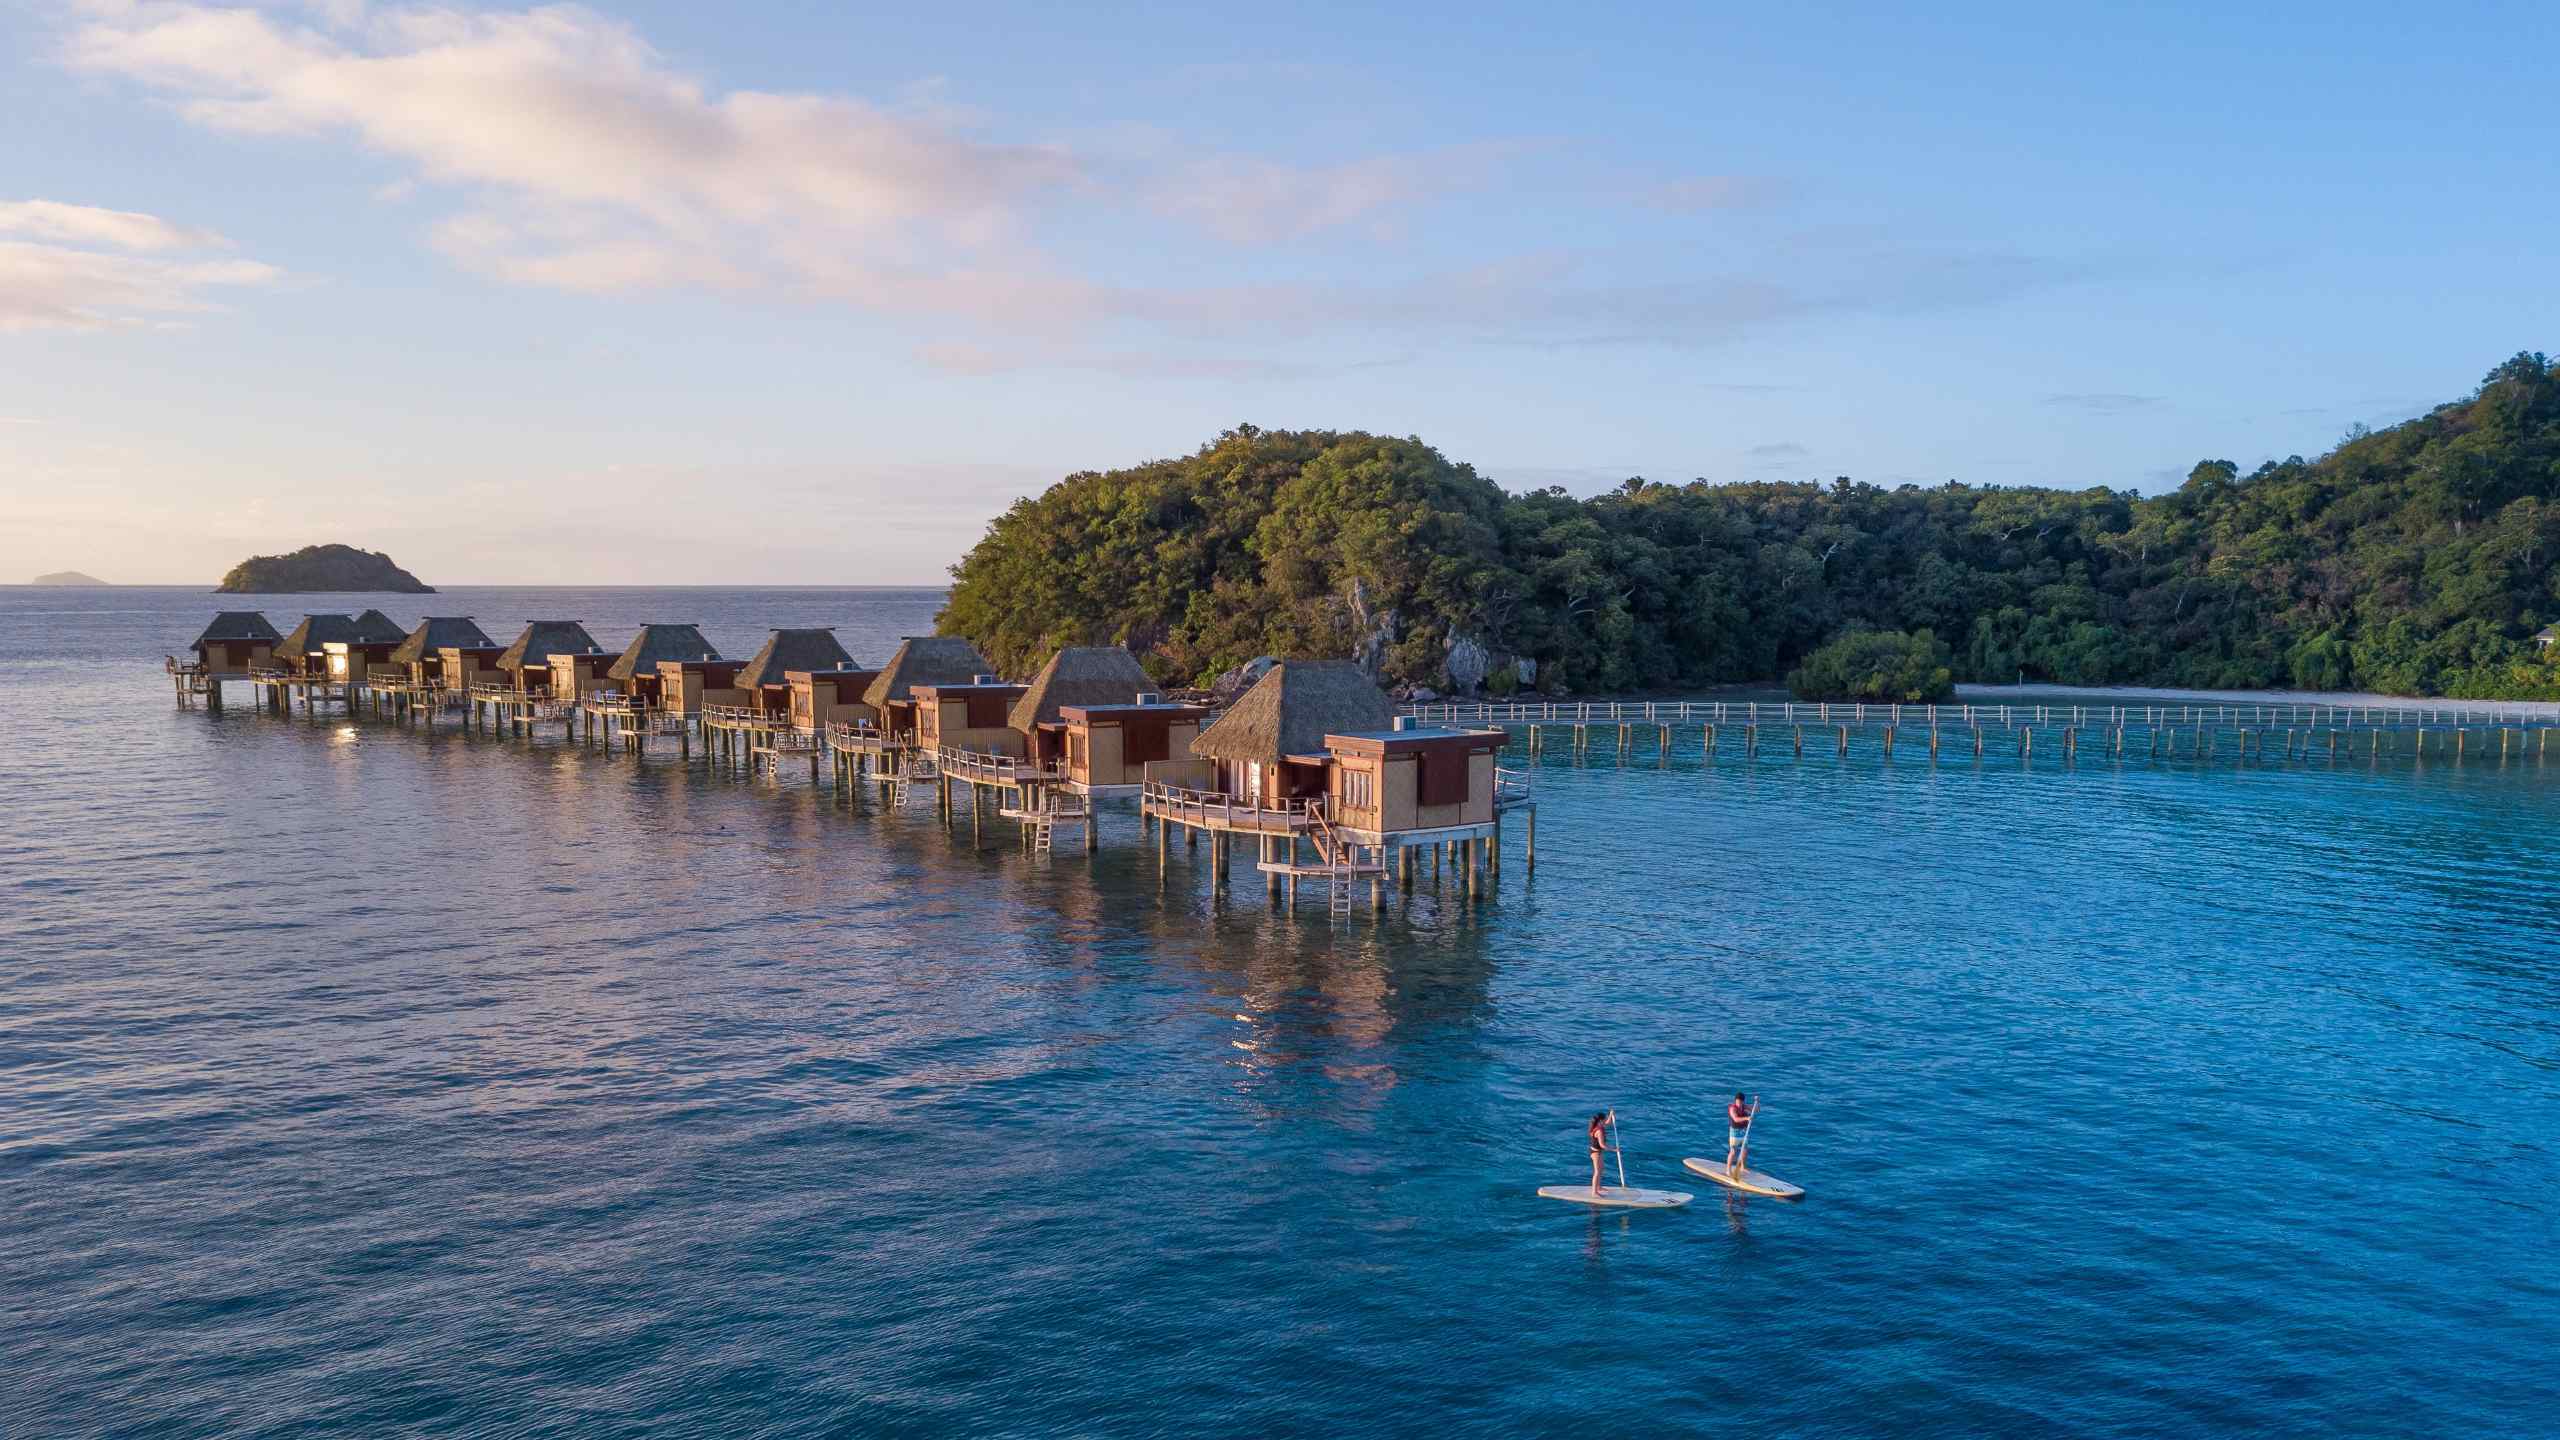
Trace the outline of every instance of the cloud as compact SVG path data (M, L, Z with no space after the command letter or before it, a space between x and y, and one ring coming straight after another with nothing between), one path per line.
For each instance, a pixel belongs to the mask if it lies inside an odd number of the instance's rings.
M1233 247L1286 247L1347 230L1381 242L1436 197L1501 183L1524 215L1570 202L1517 162L1546 146L1515 140L1311 163L1191 153L1170 137L1094 153L1049 139L991 138L986 121L927 83L882 102L846 95L711 88L671 64L626 23L576 6L485 12L342 1L300 9L100 0L66 31L60 57L73 68L146 86L194 124L243 136L333 141L394 162L400 173L366 178L369 192L420 208L426 247L456 266L512 284L600 294L683 288L836 302L906 327L926 364L982 376L1031 365L1251 379L1334 372L1339 351L1406 355L1425 345L1704 345L1806 317L1991 303L2071 276L2032 256L1931 253L1886 237L1783 244L1725 274L1668 273L1611 253L1553 251L1500 255L1479 226L1462 237L1476 256L1424 270L1383 245L1349 279L1309 265L1259 267L1158 225L1141 242L1166 247L1133 263L1111 228L1151 213L1180 220ZM1653 187L1648 203L1683 211L1743 204L1771 193L1774 181L1700 175Z
M1428 153L1381 156L1324 166L1302 166L1238 157L1213 157L1181 166L1155 189L1153 204L1161 213L1195 222L1219 237L1241 245L1269 245L1298 239L1360 221L1372 221L1447 193L1483 184L1504 160L1531 148L1509 142L1452 147Z
M2066 392L2048 394L2042 397L2042 404L2053 407L2078 410L2093 414L2108 415L2121 414L2158 407L2166 402L2163 397L2147 395L2110 392Z
M1745 451L1746 455L1758 458L1772 459L1805 457L1811 453L1806 447L1793 441L1780 441L1752 446Z
M228 244L221 236L148 215L44 200L0 202L0 332L45 329L95 330L142 324L150 317L215 308L204 292L217 287L265 284L280 274L274 267L246 259L176 256L166 252L221 249Z
M152 215L40 200L0 202L0 233L28 236L38 240L84 245L101 245L121 250L143 252L221 248L229 243L213 232L184 227Z
M1078 179L1076 162L1057 146L984 142L946 128L942 115L905 115L851 97L747 91L716 96L672 69L627 25L573 6L484 15L437 9L347 10L302 26L256 10L145 3L102 12L72 30L64 55L73 68L128 77L170 96L194 123L251 135L341 136L415 167L419 180L473 191L487 202L455 233L439 230L437 247L507 278L593 290L679 283L731 284L740 275L822 282L845 252L874 264L998 246L1030 197Z

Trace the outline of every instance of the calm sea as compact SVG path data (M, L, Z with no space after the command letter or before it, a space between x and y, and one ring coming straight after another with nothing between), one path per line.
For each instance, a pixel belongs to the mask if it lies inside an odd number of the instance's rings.
M0 1432L9 1436L1082 1435L2553 1433L2560 1410L2560 760L2116 761L1763 753L1540 759L1540 862L1471 908L1428 881L1380 918L1274 914L1246 869L1221 908L1181 849L1163 882L1127 811L1109 817L1103 854L1035 858L916 813L843 812L810 791L560 745L175 709L158 666L228 600L178 590L0 591ZM644 621L690 621L742 654L773 624L829 624L867 662L931 623L926 592L561 590L272 600L280 627L306 607L473 614L503 640L528 618L580 617L610 646ZM1634 1182L1684 1188L1680 1157L1719 1152L1724 1096L1765 1095L1759 1163L1812 1192L1800 1205L1702 1196L1684 1212L1596 1215L1531 1193L1583 1174L1582 1120L1615 1105Z

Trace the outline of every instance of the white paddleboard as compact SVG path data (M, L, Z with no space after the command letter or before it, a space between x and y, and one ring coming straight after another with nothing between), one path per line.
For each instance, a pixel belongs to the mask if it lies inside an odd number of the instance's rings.
M1621 1186L1604 1186L1595 1191L1587 1184L1541 1186L1537 1193L1543 1197L1603 1207L1644 1208L1674 1208L1688 1204L1695 1197L1690 1193Z
M1691 1157L1683 1160L1684 1167L1692 1173L1734 1190L1781 1199L1800 1199L1805 1193L1802 1188L1747 1167L1731 1173L1723 1162Z

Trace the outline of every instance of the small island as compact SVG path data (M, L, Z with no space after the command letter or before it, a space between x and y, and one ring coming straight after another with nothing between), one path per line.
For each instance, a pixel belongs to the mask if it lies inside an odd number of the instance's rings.
M51 587L106 587L111 583L82 572L70 570L38 575L29 583L34 586Z
M214 594L278 594L314 592L349 592L427 594L436 592L382 553L365 551L341 543L308 546L285 555L252 557L229 570Z

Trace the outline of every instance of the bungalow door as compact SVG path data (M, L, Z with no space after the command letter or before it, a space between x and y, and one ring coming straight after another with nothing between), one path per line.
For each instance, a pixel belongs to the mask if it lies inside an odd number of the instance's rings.
M1258 761L1244 762L1241 791L1258 805L1264 797L1263 765Z

